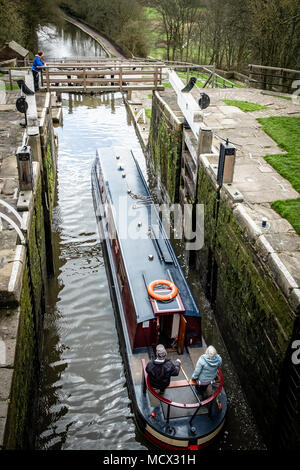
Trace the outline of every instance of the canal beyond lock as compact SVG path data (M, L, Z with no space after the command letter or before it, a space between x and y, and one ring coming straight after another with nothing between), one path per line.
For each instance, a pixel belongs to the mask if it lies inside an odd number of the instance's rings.
M153 182L155 178L150 174L134 128L129 119L121 93L94 96L63 94L63 125L57 128L59 146L57 168L57 182L52 231L55 266L55 275L48 283L39 389L38 418L33 432L36 449L75 450L132 450L147 449L148 445L136 428L126 385L126 380L99 237L97 230L92 199L90 175L97 148L115 147L118 153L122 153L122 149L132 149L152 190L156 192ZM211 308L203 293L196 275L190 270L185 270L203 316L203 329L206 342L215 345L223 360L223 370L228 401L228 415L223 429L211 450L263 449L264 446L215 321ZM51 33L51 38L55 43L56 57L87 55L91 54L90 38L69 23L66 29L51 27L40 35L40 46L44 49L46 58L53 55L53 49L47 49L47 31ZM185 253L178 242L175 248L180 261L185 269Z

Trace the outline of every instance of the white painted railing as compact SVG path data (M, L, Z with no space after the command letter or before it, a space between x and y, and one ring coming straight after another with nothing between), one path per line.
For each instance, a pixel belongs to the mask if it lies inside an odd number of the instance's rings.
M1 212L0 213L0 218L1 218L7 221L15 230L19 236L21 241L21 243L25 245L26 241L24 236L22 232L16 223L9 217L5 214Z
M176 72L172 70L167 70L169 81L177 95L177 102L187 122L195 136L198 140L201 124L203 120L203 113L199 108L199 104L195 99L190 92L184 92L180 91L186 86L183 82L179 77Z

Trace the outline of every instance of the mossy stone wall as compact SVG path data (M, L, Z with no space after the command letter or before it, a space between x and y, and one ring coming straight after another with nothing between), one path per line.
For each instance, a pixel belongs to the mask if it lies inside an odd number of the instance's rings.
M39 358L40 339L42 334L45 293L45 286L47 275L47 258L52 257L52 247L49 241L51 234L47 233L52 214L55 172L53 161L56 157L56 153L52 154L55 149L53 143L53 134L48 138L47 152L43 156L43 167L35 183L33 206L30 210L30 220L27 235L26 258L19 305L13 314L19 315L19 321L12 384L4 440L4 449L25 449L32 448L32 424L37 417L37 411L34 406L38 388ZM45 190L47 193L48 203L45 203ZM52 125L52 121L48 121L48 127Z
M30 444L30 426L33 415L32 411L38 374L38 343L39 333L42 327L42 318L44 291L46 276L45 264L46 256L43 207L41 203L42 193L42 186L40 175L36 184L34 197L35 201L32 210L30 225L27 235L27 243L25 265L20 299L18 308L19 316L19 321L12 386L6 430L5 449L21 449L28 448Z
M266 266L262 257L238 223L225 202L221 200L219 208L216 232L215 245L212 249L214 256L212 262L216 264L212 270L214 278L211 282L212 287L211 292L214 299L215 310L218 323L229 347L231 356L238 370L243 386L253 410L268 443L272 441L276 427L277 416L280 405L279 393L283 375L283 367L293 329L295 317L291 307L274 281L272 274Z
M234 216L234 205L218 188L212 176L200 162L198 173L197 203L204 205L204 247L189 256L191 264L196 269L205 292L213 307L222 335L239 374L240 379L267 445L284 446L293 448L299 440L299 424L297 420L299 416L299 396L300 382L299 373L291 362L291 344L299 332L299 322L293 309L276 283L274 275L267 266L254 240L250 237ZM159 101L154 99L153 103L150 142L150 156L165 188L171 190L170 199L174 202L179 181L175 178L171 184L167 163L173 159L176 167L180 168L181 148L176 150L175 142L181 142L180 130L170 126L171 119L167 119L168 113Z
M47 275L45 262L46 258L45 227L44 229L44 213L42 201L42 182L40 177L35 193L35 199L28 241L28 249L30 272L30 280L32 284L33 296L32 302L34 302L33 307L35 312L41 312L41 301L44 296L43 292Z
M178 124L167 108L163 106L162 102L153 93L152 104L152 114L149 138L149 148L152 161L156 172L160 174L161 180L168 193L171 202L178 202L178 197L180 174L180 168L182 140L182 124Z
M32 306L30 283L28 273L28 269L26 266L24 273L19 312L19 324L13 375L11 396L9 400L9 409L7 418L5 439L4 444L6 450L19 450L29 448L28 435L28 424L30 420L32 405L33 387L37 377L37 359L36 355L37 345L35 327L34 312Z
M238 371L241 382L267 444L271 446L282 441L280 423L281 408L287 400L287 390L298 389L289 380L285 373L285 363L291 362L289 348L294 333L296 317L295 313L275 281L274 276L265 262L257 246L235 218L232 205L217 189L208 172L200 164L198 176L197 201L204 204L205 222L204 220L205 240L203 248L194 254L196 268L207 295L214 309L220 330L228 348L231 357Z

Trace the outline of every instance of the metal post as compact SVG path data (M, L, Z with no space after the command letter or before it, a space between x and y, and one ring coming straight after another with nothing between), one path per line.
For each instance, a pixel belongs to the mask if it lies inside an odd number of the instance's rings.
M169 423L170 411L170 404L168 404L167 414L167 418L166 422Z
M191 426L193 420L197 413L200 408L201 404L199 402L199 407L197 407L189 422Z
M154 83L155 89L157 88L158 84L158 70L156 66L154 68Z
M86 73L86 68L83 68L83 74L84 88L84 92L86 92L86 76L87 78Z
M10 86L10 90L13 90L13 86L11 73L11 69L9 69L9 78Z
M47 89L48 93L50 90L50 81L49 74L49 70L50 69L46 68L46 73Z
M232 183L233 179L233 175L235 162L235 155L236 151L234 146L227 140L225 144L221 143L220 146L219 160L217 177L217 181L220 187L221 187L223 183Z
M34 184L33 180L32 159L32 154L30 146L24 145L23 147L19 147L16 154L19 179L19 188L22 192L22 190L33 190L33 184Z
M212 141L213 137L212 130L201 124L199 133L198 150L198 155L200 155L206 153L211 153Z
M209 402L208 407L208 416L211 417L212 413L213 406L215 403L215 398L213 401Z
M122 67L120 67L119 70L119 82L120 90L122 90Z
M249 84L250 88L252 86L251 84L253 76L252 75L252 64L249 64L249 69L250 67L249 74Z

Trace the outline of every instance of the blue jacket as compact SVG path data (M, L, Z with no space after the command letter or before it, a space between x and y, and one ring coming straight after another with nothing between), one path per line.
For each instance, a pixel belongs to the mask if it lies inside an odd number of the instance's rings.
M34 58L32 66L32 70L33 70L37 72L41 71L39 67L43 66L45 63L41 57L37 55Z
M217 354L215 358L212 359L204 354L200 356L197 362L192 378L193 379L203 382L210 382L214 380L217 375L217 369L221 366L222 362L221 357Z

